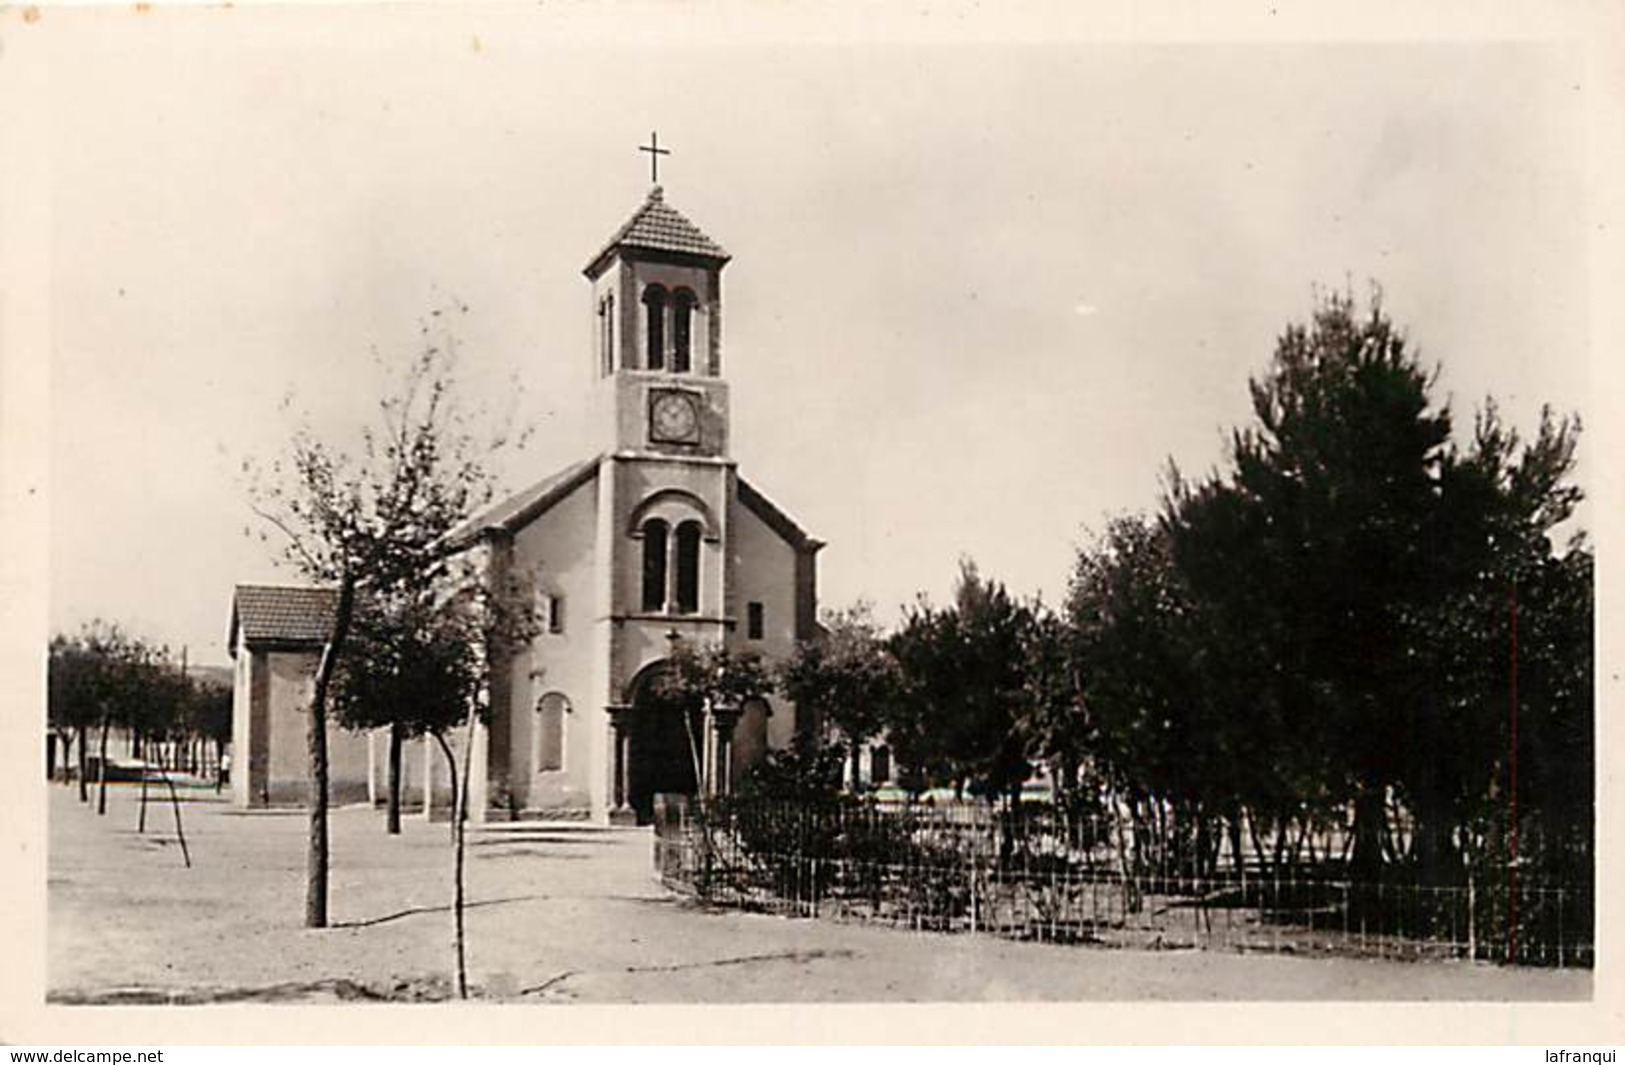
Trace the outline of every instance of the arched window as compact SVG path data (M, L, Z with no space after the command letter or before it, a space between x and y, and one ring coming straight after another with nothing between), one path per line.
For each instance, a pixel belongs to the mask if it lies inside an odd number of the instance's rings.
M692 322L696 299L692 291L685 289L679 289L673 294L672 314L673 352L672 369L676 372L689 372L691 368Z
M535 764L537 772L556 771L563 769L564 749L564 715L569 709L568 699L560 692L549 692L539 700L536 710L536 731Z
M678 526L676 532L676 589L677 611L683 614L697 613L699 608L699 552L702 535L701 525L695 521L685 521Z
M733 760L736 773L741 773L756 763L765 755L768 745L768 720L773 712L766 700L758 697L746 700L742 706L742 716L734 732L733 747Z
M667 291L660 285L649 285L645 290L642 298L645 310L647 347L646 354L646 368L658 370L665 368L665 310L667 302Z
M656 612L665 610L668 537L668 526L664 520L655 518L643 525L643 573L642 606L645 611Z

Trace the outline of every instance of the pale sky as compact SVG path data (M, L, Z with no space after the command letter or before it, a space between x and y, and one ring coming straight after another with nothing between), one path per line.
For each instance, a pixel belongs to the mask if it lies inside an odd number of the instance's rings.
M1462 430L1487 392L1526 430L1543 401L1593 421L1588 326L1586 91L1573 51L1559 44L1437 44L827 43L686 40L659 47L628 18L606 17L562 40L524 11L510 8L342 22L319 11L253 12L206 10L84 19L52 66L48 89L50 388L50 627L62 630L96 614L220 664L235 582L297 579L254 537L237 463L282 450L291 425L277 405L289 389L331 426L372 416L372 350L409 355L418 317L455 295L472 309L460 333L469 388L499 404L516 374L537 441L503 476L516 489L584 456L579 408L592 378L592 318L583 266L647 193L647 162L635 148L658 128L666 199L734 254L724 274L724 369L732 385L734 455L743 474L821 540L821 604L873 600L887 621L919 591L943 600L963 554L1018 592L1060 600L1077 545L1112 514L1156 508L1166 460L1198 473L1222 461L1227 429L1248 419L1247 376L1263 372L1281 328L1310 314L1312 286L1382 283L1389 311L1441 373Z

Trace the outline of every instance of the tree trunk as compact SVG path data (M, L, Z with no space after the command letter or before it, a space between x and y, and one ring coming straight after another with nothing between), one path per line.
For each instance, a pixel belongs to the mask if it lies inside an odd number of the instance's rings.
M62 781L65 786L71 786L72 766L74 751L74 735L72 729L63 729L58 732L60 744L60 766L62 770Z
M139 770L141 777L140 808L138 820L138 833L144 833L147 813L148 789L146 768L144 761Z
M328 827L328 762L325 725L328 693L350 623L355 597L355 577L347 572L341 579L331 638L324 647L316 676L307 738L310 770L309 795L309 823L307 857L306 927L319 928L327 926L329 848Z
M999 865L1006 868L1013 860L1015 845L1016 820L1020 813L1021 781L1010 784L1005 795L1007 808L1000 836Z
M1380 875L1382 864L1382 841L1387 820L1383 789L1368 783L1362 785L1355 801L1354 833L1355 839L1350 868L1355 879L1374 880Z
M105 715L102 721L99 745L98 790L98 815L105 815L106 811L107 787L107 749L109 729L109 723Z
M464 817L466 802L468 767L460 774L454 754L442 732L435 732L434 736L446 758L450 773L453 799L452 821L453 863L453 930L456 985L459 999L468 999L467 985L465 936L464 836L465 830ZM471 753L473 740L472 724L468 731L466 752ZM470 717L472 721L474 713L471 708Z
M1125 836L1121 799L1113 795L1113 820L1115 824L1115 838L1120 877L1123 888L1125 913L1137 913L1140 908L1140 880L1138 869L1131 867L1130 846ZM1130 805L1131 816L1137 823L1137 816ZM1137 835L1138 827L1133 827L1129 830Z
M401 831L401 809L403 728L398 722L390 724L388 760L388 781L386 801L386 832L391 835L399 835Z
M89 803L88 788L88 744L87 728L82 725L77 729L78 737L77 753L78 757L78 782L79 798L82 803Z

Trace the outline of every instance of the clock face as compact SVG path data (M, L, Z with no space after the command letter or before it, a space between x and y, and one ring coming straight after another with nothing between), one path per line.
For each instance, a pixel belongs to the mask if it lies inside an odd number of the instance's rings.
M657 442L693 444L699 441L699 414L696 397L690 393L678 391L658 391L652 394L650 409L650 439Z

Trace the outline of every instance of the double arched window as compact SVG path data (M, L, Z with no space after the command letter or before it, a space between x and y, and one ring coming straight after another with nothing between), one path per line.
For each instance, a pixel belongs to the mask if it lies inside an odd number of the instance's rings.
M644 612L694 614L699 612L700 566L700 546L703 539L703 528L696 519L678 522L674 532L666 520L653 516L641 525L643 549L641 604Z
M672 292L658 284L649 284L643 292L645 347L645 369L664 370L669 366L673 372L684 373L691 372L693 365L694 325L698 300L689 288L679 288Z

